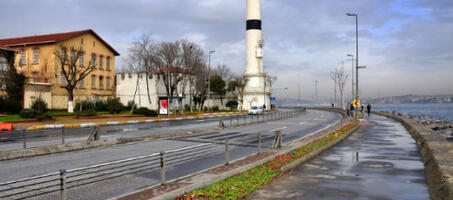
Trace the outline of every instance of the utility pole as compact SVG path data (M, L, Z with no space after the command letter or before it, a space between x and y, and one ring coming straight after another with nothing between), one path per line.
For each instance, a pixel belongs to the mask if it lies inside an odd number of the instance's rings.
M352 91L351 95L352 93L352 101L354 98L354 55L350 54L346 55L353 58L351 59L352 69L352 73L351 75L352 85L351 87Z
M207 104L208 103L207 109L208 107L208 113L210 110L210 106L209 102L210 96L210 70L211 70L210 66L211 54L215 52L216 51L212 50L210 52L209 50L208 57L208 90L207 97L208 95L207 102L208 100Z

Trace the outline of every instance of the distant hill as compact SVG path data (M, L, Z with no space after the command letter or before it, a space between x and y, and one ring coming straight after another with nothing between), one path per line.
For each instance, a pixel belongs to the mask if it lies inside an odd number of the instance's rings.
M433 96L425 95L406 95L402 96L385 97L370 99L366 100L367 103L376 104L408 104L412 103L417 104L427 103L438 104L444 104L453 103L453 95L431 95Z

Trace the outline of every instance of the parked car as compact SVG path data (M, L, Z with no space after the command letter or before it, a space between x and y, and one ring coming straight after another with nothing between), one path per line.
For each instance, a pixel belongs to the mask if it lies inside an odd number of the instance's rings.
M261 106L251 106L251 108L249 110L248 114L262 114L263 112L263 107Z

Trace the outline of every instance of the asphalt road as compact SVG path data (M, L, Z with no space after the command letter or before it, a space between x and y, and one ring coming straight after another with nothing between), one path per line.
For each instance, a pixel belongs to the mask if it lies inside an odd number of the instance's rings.
M169 133L182 132L186 132L218 127L218 121L221 119L226 120L227 124L225 125L229 125L230 119L235 119L231 122L235 125L236 116L216 117L211 117L205 116L205 118L195 119L185 119L169 121L164 121L136 124L132 124L109 126L104 126L98 127L98 131L101 135L101 139L112 138L131 138L135 137L159 135ZM43 129L41 130L27 131L24 136L21 131L16 130L11 132L0 132L0 151L20 149L23 149L24 137L25 137L27 148L34 147L51 145L62 144L62 129ZM88 128L68 128L64 129L64 140L65 144L86 141L90 133L94 131L93 126ZM240 123L244 123L244 117L247 123L252 121L251 116L244 115L238 118Z
M363 126L344 141L337 145L327 152L303 165L286 175L280 177L263 188L256 191L247 197L247 199L311 199L342 200L377 199L388 200L392 199L399 200L430 199L424 171L424 165L414 140L401 124L390 119L379 116L373 115L369 118L368 125Z
M173 179L225 163L225 139L229 140L230 160L237 159L257 152L257 134L260 133L263 139L263 148L270 147L274 134L273 130L282 129L283 141L287 142L293 139L302 137L312 132L323 128L335 122L340 118L339 114L322 111L308 111L296 117L288 119L261 123L229 129L224 129L208 133L176 138L126 144L75 152L71 152L39 157L1 162L1 172L0 183L30 177L57 172L61 169L68 169L67 180L69 189L67 195L69 199L104 199L135 191L143 187L160 184L159 155L155 154L162 151L168 151L165 155L167 165L166 169L167 179ZM97 164L132 158L139 156L149 156L149 157L112 165L100 166L95 168L74 170L76 168L85 167ZM9 190L5 194L38 187L34 185L25 187L22 183L17 183L18 190ZM47 195L38 196L34 199L54 199L58 198L58 193L54 192ZM204 145L173 152L171 150L195 145ZM58 179L58 175L52 175L42 180ZM44 190L26 194L31 196Z

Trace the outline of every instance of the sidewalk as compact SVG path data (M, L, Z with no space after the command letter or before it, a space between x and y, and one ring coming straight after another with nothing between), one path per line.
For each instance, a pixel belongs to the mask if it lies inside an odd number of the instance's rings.
M19 122L13 124L14 129L20 129L35 130L49 128L59 128L63 127L68 128L91 127L96 126L103 126L123 124L129 124L144 123L158 121L175 120L190 119L194 119L208 117L216 117L236 115L240 115L245 113L229 112L216 112L214 113L186 114L182 115L175 115L154 117L134 116L113 116L105 118L83 119L78 119L72 116L57 117L55 121L27 122Z
M428 188L424 172L424 164L412 137L400 123L381 116L373 115L367 121L362 123L362 128L354 133L344 141L327 152L305 164L300 166L293 171L272 181L271 183L249 195L246 199L334 199L338 200L361 199L430 199Z

